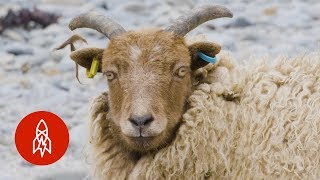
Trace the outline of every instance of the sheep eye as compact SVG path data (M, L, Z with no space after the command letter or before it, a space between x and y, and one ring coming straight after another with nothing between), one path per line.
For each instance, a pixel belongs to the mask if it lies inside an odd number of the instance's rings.
M113 72L106 72L105 74L108 80L110 81L114 79L115 77L115 73Z
M184 77L187 73L188 71L186 67L180 67L177 71L177 73L176 73L178 77Z

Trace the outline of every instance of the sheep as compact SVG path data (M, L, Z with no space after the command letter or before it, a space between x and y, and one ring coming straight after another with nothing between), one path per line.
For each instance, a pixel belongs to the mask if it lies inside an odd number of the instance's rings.
M311 178L316 179L320 177L319 133L320 125L320 55L313 55L292 60L277 60L274 66L263 62L259 64L242 66L233 62L230 57L222 53L218 54L220 61L215 64L209 64L198 56L201 52L213 57L220 52L221 47L217 44L209 42L198 42L187 44L184 35L202 23L215 18L224 17L232 17L232 13L225 7L208 5L199 7L179 18L165 30L153 29L126 32L119 24L100 14L94 13L83 14L73 19L69 26L71 30L82 27L89 27L106 35L110 40L106 49L92 48L77 50L69 55L77 64L89 70L94 58L99 60L98 72L102 72L108 79L109 91L103 93L94 100L91 110L90 133L90 140L93 176L98 179L231 179ZM72 45L72 41L67 41L61 48L68 44Z
M220 54L218 63L214 65L208 65L196 73L205 74L188 99L189 108L184 112L181 124L173 141L167 146L157 151L147 153L139 158L136 163L131 163L129 156L115 141L113 134L109 112L108 93L104 93L96 98L91 109L91 142L93 146L96 166L101 179L108 179L112 177L116 179L242 179L318 179L320 175L320 157L319 153L320 123L320 54L292 59L281 58L275 61L274 65L263 62L252 65L241 66L237 64L226 54Z

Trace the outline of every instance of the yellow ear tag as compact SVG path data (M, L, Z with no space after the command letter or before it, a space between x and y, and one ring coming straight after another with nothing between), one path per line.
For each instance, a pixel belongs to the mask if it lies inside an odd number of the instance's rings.
M99 65L99 62L97 58L95 57L94 57L89 71L89 69L86 69L86 74L88 78L94 78L94 77L97 73Z

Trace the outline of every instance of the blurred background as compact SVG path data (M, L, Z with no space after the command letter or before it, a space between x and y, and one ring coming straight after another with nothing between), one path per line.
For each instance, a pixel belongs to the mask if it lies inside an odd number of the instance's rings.
M107 82L100 74L93 79L87 79L84 75L84 69L80 68L79 77L83 84L79 84L75 77L75 63L69 59L69 47L59 51L52 50L74 33L68 29L68 23L72 17L80 13L92 10L103 12L111 17L128 30L135 30L150 27L165 27L174 19L186 11L199 4L208 3L220 4L224 5L233 11L234 15L232 19L225 18L208 22L202 25L190 33L189 36L201 34L206 35L208 40L217 42L239 62L253 62L256 58L274 59L279 56L287 56L292 57L312 52L320 52L320 0L261 0L257 1L241 0L139 0L19 0L0 0L0 180L21 179L88 179L88 163L85 158L86 150L88 114L91 99L107 89ZM69 148L64 157L54 164L41 167L30 164L22 159L15 148L14 139L15 128L21 119L31 112L40 110L50 111L60 116L68 126L70 135L70 141ZM88 46L106 47L108 40L102 35L92 30L75 30L88 40ZM86 44L77 44L77 47L84 47Z

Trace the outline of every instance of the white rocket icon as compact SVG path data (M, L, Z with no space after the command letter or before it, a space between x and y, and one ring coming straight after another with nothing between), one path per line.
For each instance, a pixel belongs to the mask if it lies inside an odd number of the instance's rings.
M34 154L38 151L40 152L41 158L44 156L46 150L50 155L51 153L51 141L48 135L48 127L44 120L42 118L37 125L36 130L35 137L33 141L33 154Z

